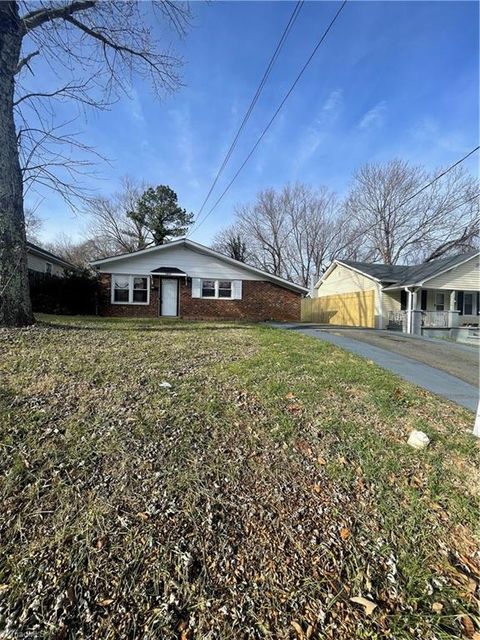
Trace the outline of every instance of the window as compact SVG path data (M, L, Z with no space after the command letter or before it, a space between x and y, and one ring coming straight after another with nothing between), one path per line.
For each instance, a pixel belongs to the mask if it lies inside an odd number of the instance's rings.
M232 285L231 281L219 281L218 284L218 297L221 298L231 298L232 296Z
M436 311L444 311L445 309L445 294L443 293L436 293L435 298L435 307Z
M118 275L112 275L112 303L127 304L148 304L149 298L148 276Z
M53 271L53 267L52 263L48 262L46 262L45 265L45 273L48 275L52 275Z
M212 280L202 280L202 297L205 298L215 298L216 296L216 281Z
M133 302L140 303L148 303L148 277L133 277Z
M473 315L473 293L468 293L464 292L464 297L463 314L466 315Z
M215 298L232 299L232 281L220 280L202 280L201 295L202 298Z

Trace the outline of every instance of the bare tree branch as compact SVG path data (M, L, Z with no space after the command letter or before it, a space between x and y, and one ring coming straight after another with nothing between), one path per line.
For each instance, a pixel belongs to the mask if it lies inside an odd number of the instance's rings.
M29 63L32 58L40 54L40 51L37 50L32 52L20 60L16 68L15 74L17 74L21 71L24 66L26 66L31 70Z
M42 8L31 12L21 18L23 25L23 30L24 34L48 22L59 19L65 19L69 16L75 13L87 10L95 6L98 0L78 0L66 5L47 8Z

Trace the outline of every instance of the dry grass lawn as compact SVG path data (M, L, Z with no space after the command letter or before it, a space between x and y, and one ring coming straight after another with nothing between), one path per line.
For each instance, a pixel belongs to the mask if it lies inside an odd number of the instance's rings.
M0 638L94 639L133 638L180 639L420 639L473 638L478 631L479 558L474 536L478 513L479 445L471 435L472 414L411 386L371 363L320 341L269 327L227 323L194 324L140 320L45 317L32 329L0 331L0 503ZM411 428L426 430L433 440L427 451L416 452L404 444Z

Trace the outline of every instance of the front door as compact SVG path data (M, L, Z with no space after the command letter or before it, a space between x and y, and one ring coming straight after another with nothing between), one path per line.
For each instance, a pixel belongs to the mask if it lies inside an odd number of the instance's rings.
M178 316L178 283L176 279L161 279L161 290L160 313L161 316Z

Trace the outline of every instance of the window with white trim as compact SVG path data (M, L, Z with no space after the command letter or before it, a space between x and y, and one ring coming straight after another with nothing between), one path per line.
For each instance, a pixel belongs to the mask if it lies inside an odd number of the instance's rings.
M473 315L473 309L474 305L473 304L474 300L473 297L473 293L469 293L465 292L464 295L463 310L463 314L466 315Z
M46 262L45 265L45 273L48 275L52 275L53 271L53 267L52 263L48 262Z
M228 280L202 280L201 285L201 298L224 299L232 299L232 281Z
M436 293L435 298L435 310L438 311L444 311L445 309L445 294L443 293Z
M124 275L112 274L112 303L123 304L149 304L149 280L148 276Z

